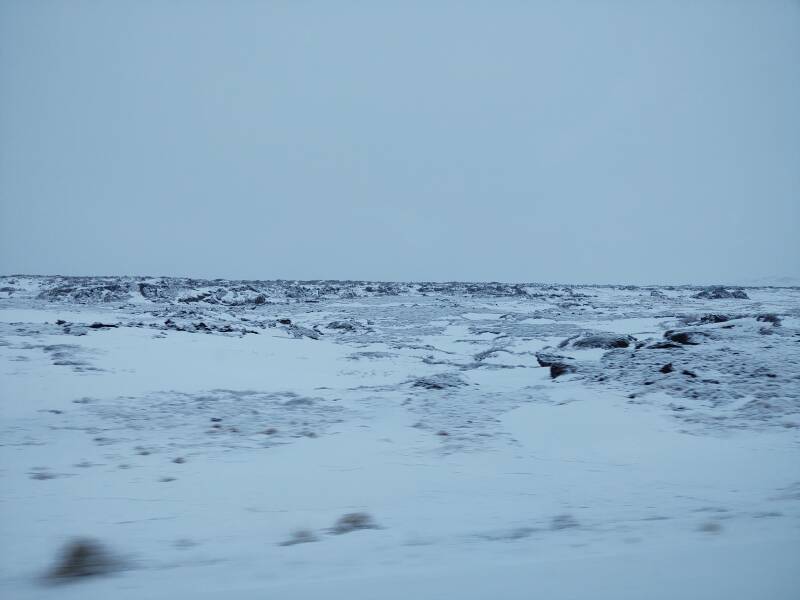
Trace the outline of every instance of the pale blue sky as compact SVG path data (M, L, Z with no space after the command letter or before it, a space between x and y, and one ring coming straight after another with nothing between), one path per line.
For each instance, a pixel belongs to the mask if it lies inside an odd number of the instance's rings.
M181 275L242 278L321 278L703 283L738 281L769 275L800 275L800 3L793 1L552 2L144 1L4 1L0 2L0 272Z

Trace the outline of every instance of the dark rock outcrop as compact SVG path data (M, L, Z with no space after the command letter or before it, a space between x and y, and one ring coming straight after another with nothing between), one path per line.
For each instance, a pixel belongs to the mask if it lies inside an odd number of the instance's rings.
M778 327L781 325L781 318L777 315L773 313L767 313L763 314L757 315L756 320L760 322L765 322L772 323L773 326Z
M412 387L433 390L441 390L460 387L468 384L459 375L452 373L442 373L418 378L412 382Z
M331 321L327 326L328 329L332 329L337 330L344 332L354 332L358 330L359 324L353 321Z
M732 318L727 315L719 314L707 314L700 318L699 323L704 324L709 324L727 322Z
M708 337L707 333L700 331L666 331L663 336L668 340L675 343L683 345L698 345L704 341Z
M682 346L673 342L665 341L661 341L663 342L658 342L650 344L651 345L646 346L646 349L657 349L662 350L681 349Z
M637 341L634 336L609 333L585 333L565 339L559 344L559 348L564 348L569 347L577 349L591 349L596 348L605 349L626 348Z
M721 286L714 286L703 290L693 295L693 298L702 299L749 299L748 295L741 289L735 289L730 291Z
M550 367L550 378L554 379L564 374L577 372L577 369L572 358L554 354L539 352L536 356L538 364L542 367Z

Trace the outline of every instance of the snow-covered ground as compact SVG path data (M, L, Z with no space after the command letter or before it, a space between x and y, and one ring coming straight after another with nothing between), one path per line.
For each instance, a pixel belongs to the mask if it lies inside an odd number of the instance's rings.
M800 580L800 288L701 289L484 284L434 284L346 282L238 282L156 278L0 277L0 598L230 599L587 598L799 598ZM91 538L108 550L110 574L95 577L52 578L62 548L76 538ZM336 528L338 518L360 512L365 520Z

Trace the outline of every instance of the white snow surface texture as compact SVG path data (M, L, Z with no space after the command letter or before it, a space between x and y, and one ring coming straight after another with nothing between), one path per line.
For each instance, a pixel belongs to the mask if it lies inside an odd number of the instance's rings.
M411 599L798 599L800 592L800 289L582 286L531 284L242 281L128 277L87 278L0 276L0 597L11 599ZM104 574L57 577L61 550L78 538L93 540L113 558ZM337 524L348 513L364 514Z

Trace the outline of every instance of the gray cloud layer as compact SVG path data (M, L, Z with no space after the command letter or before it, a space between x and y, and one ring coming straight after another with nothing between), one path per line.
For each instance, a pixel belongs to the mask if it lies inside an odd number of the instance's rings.
M800 275L800 68L800 5L796 2L247 2L17 2L0 3L0 272L99 274L126 273L261 278L463 279L586 282L725 282L776 274Z

